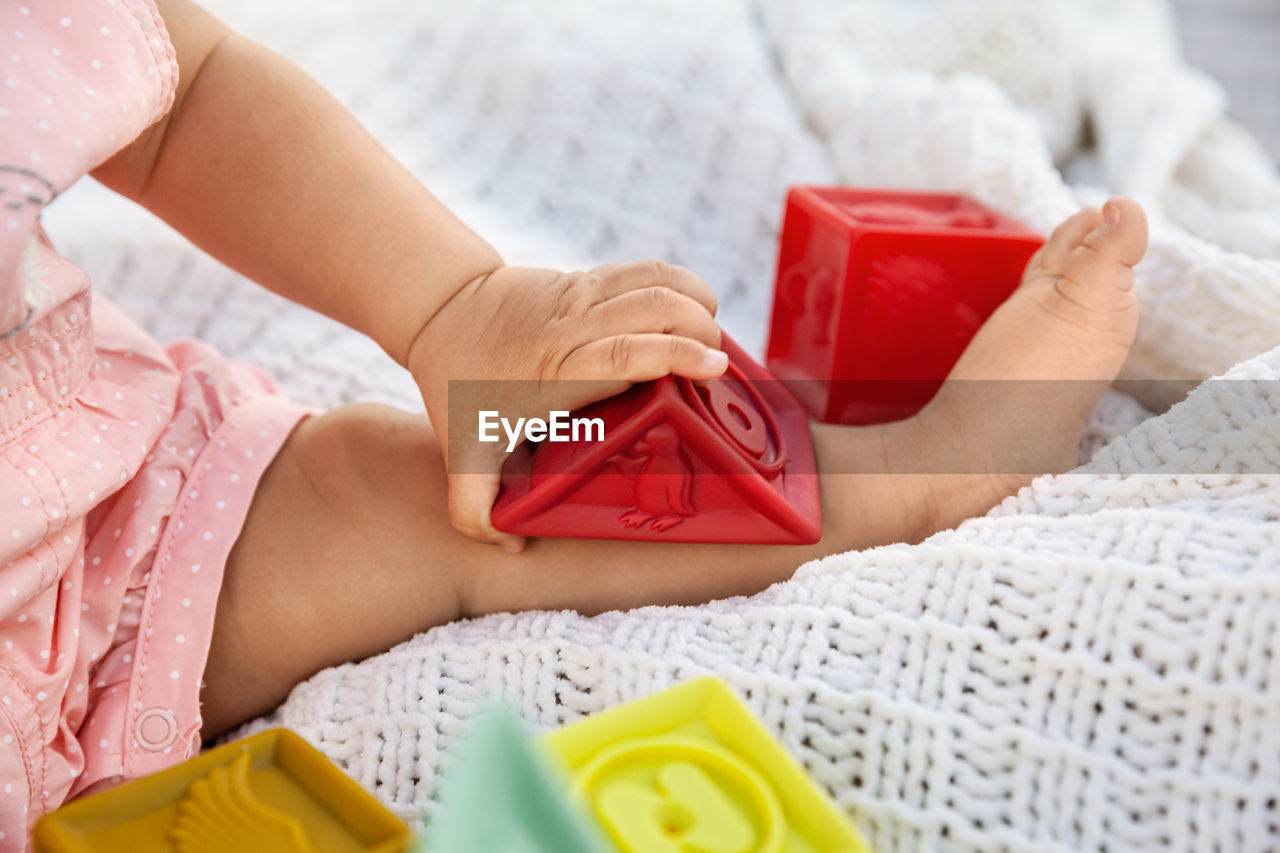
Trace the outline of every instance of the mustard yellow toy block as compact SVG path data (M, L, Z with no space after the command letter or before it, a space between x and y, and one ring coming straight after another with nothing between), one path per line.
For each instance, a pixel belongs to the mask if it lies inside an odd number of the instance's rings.
M542 737L541 744L570 771L573 798L584 803L623 853L872 853L853 826L721 680L705 677L594 716Z
M50 853L106 853L144 851L266 853L398 853L408 848L409 828L303 739L286 729L273 729L214 749L160 773L70 803L41 819L34 831L34 850Z

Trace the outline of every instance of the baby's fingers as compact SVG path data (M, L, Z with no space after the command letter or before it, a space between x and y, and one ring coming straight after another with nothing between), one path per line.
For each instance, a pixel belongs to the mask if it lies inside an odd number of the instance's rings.
M625 384L654 380L673 373L691 379L709 380L720 376L728 366L728 355L693 338L659 333L626 333L594 340L577 348L563 361L557 379L611 381Z
M689 297L700 304L714 317L717 309L717 300L710 286L699 276L685 268L655 260L614 264L607 264L594 268L589 274L596 279L600 300L607 300L628 291L658 286L665 287Z
M494 544L513 554L520 553L526 544L523 537L498 531L492 526L491 509L497 497L501 483L499 470L492 473L448 474L448 504L451 524L459 532L473 539Z
M630 333L654 332L694 339L714 348L720 348L721 333L711 314L699 302L684 294L666 287L654 286L627 291L591 307L587 313L584 333L593 338L604 338Z

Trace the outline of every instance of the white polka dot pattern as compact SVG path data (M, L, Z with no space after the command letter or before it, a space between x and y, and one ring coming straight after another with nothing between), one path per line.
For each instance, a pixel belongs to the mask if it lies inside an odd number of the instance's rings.
M171 102L177 77L174 57L154 9L136 0L71 4L15 0L0 7L0 57L0 84L4 95L0 112L0 335L23 323L38 300L26 275L19 275L19 260L42 206L90 169L107 159L163 114Z
M38 226L41 207L88 170L131 141L169 107L177 77L173 51L154 7L140 0L54 3L0 3L0 385L0 495L4 496L0 533L0 756L0 851L21 848L31 822L69 797L154 771L180 760L199 747L199 690L222 571L261 473L301 414L260 373L225 361L211 348L188 340L163 349L101 296L91 298L86 273L54 252Z

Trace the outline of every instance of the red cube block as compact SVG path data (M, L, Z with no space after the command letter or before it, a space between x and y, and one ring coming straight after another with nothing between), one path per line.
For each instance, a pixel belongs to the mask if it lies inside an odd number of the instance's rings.
M496 529L531 536L690 542L755 543L813 543L821 537L820 499L808 415L784 387L726 336L722 344L731 361L723 378L702 384L674 376L635 385L625 392L574 412L574 418L599 418L603 423L603 440L527 443L504 464L501 489L491 514Z
M1044 239L1025 225L962 195L841 188L795 187L788 194L775 283L775 296L766 363L816 418L830 423L861 424L898 420L914 414L930 400L981 324L1016 288L1028 260Z

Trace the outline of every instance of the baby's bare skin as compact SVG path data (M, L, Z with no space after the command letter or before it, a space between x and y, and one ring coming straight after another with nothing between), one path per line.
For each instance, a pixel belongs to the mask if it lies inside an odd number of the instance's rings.
M1100 212L1086 209L1066 222L1029 266L1024 284L981 330L952 373L955 380L1082 379L1095 382L1031 384L1031 403L990 383L950 382L918 416L902 423L860 428L813 426L824 515L824 539L812 546L695 545L552 539L529 542L493 531L489 517L500 457L481 460L489 473L447 475L441 445L427 418L371 405L350 406L301 422L262 479L226 569L202 696L206 738L276 706L294 685L323 667L373 654L435 625L488 612L567 607L587 613L652 604L689 604L761 590L813 557L891 542L912 542L985 511L1039 473L1071 468L1084 419L1123 362L1137 325L1131 269L1146 249L1146 223L1137 204L1120 198L1108 206L1119 221L1100 224ZM704 380L724 370L711 290L694 272L652 262L608 266L582 274L511 268L400 166L328 95L288 62L233 33L187 0L157 0L178 54L180 80L175 105L165 118L93 173L105 184L151 209L214 256L262 284L368 334L413 374L434 421L444 425L448 379L579 379L565 385L601 398L633 382L673 373ZM506 414L577 408L591 399L500 400Z
M614 264L576 273L506 266L495 250L461 222L367 133L339 103L292 63L230 30L190 0L156 0L178 55L180 79L172 109L131 144L92 172L95 178L152 211L207 252L265 287L366 333L411 373L446 446L447 380L548 380L544 383L509 383L499 409L514 416L578 408L635 383L672 373L692 379L714 379L727 367L714 318L715 298L708 284L689 270L653 261ZM465 473L450 478L448 514L459 531L517 552L524 539L492 528L489 511L499 483L500 455L473 442ZM551 389L525 400L529 388Z
M203 692L205 732L210 737L277 705L294 685L321 668L376 653L423 630L459 618L506 611L567 608L589 613L653 604L693 604L719 597L753 593L790 576L801 562L824 555L893 542L914 542L982 513L1032 479L1028 471L1055 472L1072 468L1084 420L1125 359L1138 323L1131 271L1146 249L1146 219L1137 204L1121 197L1107 204L1107 224L1096 209L1085 209L1063 223L1029 266L1019 289L984 325L951 374L954 379L1093 380L1045 383L1040 407L1003 393L976 407L960 382L949 382L917 417L900 423L856 428L817 424L812 429L820 477L824 519L822 542L808 546L699 545L554 539L532 540L524 553L513 555L459 534L448 522L446 473L428 419L377 406L349 406L301 423L267 473L227 568ZM973 473L894 473L961 470Z

